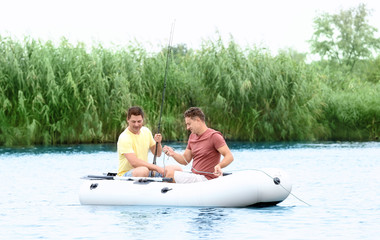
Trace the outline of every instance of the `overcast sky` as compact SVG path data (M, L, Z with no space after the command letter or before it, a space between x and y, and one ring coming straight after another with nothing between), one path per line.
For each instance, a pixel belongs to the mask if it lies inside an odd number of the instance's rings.
M217 30L224 40L228 40L230 33L242 47L254 45L266 47L275 52L279 49L290 47L301 52L309 52L309 45L306 41L310 39L313 33L313 19L320 12L336 13L341 9L356 7L361 3L365 3L369 9L373 9L370 24L380 30L380 0L286 0L233 0L229 1L218 0L105 0L0 0L0 35L9 36L19 39L26 35L37 39L58 41L63 36L73 43L80 41L89 44L96 42L102 42L105 46L118 45L126 45L130 41L135 40L146 45L148 50L167 45L170 32L171 24L175 19L175 26L173 44L186 43L190 48L198 48L202 40L215 39Z

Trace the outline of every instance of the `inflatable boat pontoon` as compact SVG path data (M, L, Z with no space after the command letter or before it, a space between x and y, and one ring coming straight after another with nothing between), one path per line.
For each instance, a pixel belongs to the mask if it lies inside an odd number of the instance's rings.
M238 207L263 206L275 205L285 200L290 193L292 188L292 184L287 174L283 170L271 168L271 169L237 171L229 175L224 176L208 181L195 183L181 184L165 182L165 178L135 178L91 175L84 177L84 181L80 187L79 196L80 203L86 205L149 205L172 206Z

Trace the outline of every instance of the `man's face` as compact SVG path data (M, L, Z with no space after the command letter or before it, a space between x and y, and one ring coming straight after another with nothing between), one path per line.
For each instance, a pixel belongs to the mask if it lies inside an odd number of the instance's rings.
M127 120L128 124L129 127L128 127L131 132L135 134L138 134L143 125L143 119L141 115L131 115L131 117Z
M198 130L198 124L199 126L198 121L199 123L198 118L194 118L194 119L187 117L186 116L185 121L187 130L188 130L192 133L197 134Z

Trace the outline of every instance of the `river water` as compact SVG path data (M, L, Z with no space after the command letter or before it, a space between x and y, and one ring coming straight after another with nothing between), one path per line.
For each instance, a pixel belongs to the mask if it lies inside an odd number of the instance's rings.
M228 143L236 160L224 170L232 172L244 169L280 168L288 172L293 181L292 195L277 206L264 208L211 208L189 207L84 206L79 204L78 191L82 176L116 171L118 162L115 145L90 145L19 148L0 148L0 239L198 239L378 239L380 232L380 142L359 142L348 143L324 142L322 143ZM175 164L172 159L158 158L158 164ZM178 151L184 150L185 144L171 143Z

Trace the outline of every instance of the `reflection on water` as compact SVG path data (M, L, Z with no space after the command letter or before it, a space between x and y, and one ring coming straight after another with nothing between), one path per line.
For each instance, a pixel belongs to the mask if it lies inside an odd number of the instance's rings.
M240 218L240 213L234 216L234 211L240 209L219 208L173 207L135 206L83 206L89 208L91 213L101 219L102 217L105 221L118 222L117 226L123 229L122 236L134 239L161 239L165 235L171 239L223 239L223 235L228 227L236 222L235 219ZM241 208L243 216L245 210Z
M199 213L191 219L190 224L191 228L190 233L197 237L201 239L203 238L207 239L214 238L222 233L222 229L221 228L228 215L223 208L198 208Z

